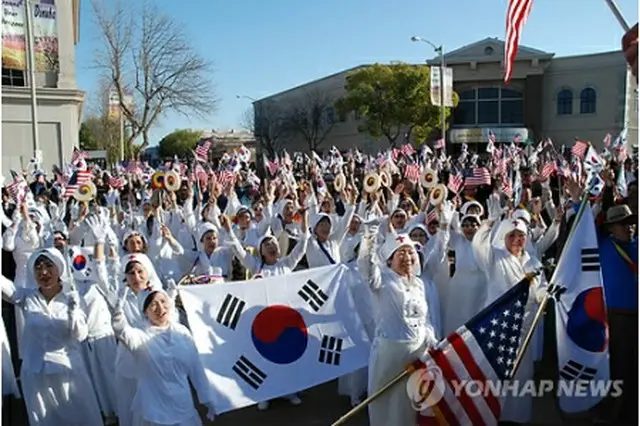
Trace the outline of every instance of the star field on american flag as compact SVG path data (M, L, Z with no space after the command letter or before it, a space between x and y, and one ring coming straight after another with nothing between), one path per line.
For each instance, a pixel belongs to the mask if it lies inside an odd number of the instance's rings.
M514 298L506 301L502 306L496 306L485 316L479 316L474 324L469 322L467 326L476 339L496 373L502 379L507 379L517 356L520 345L523 339L522 334L522 327L524 319L528 314L525 309L529 292L528 288Z

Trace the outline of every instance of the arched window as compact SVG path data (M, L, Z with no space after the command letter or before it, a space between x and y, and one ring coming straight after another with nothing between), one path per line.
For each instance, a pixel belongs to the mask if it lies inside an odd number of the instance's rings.
M563 89L558 93L557 98L557 115L572 115L573 97L573 92L569 89Z
M581 91L580 98L580 114L591 114L596 112L596 91L592 88L586 88Z

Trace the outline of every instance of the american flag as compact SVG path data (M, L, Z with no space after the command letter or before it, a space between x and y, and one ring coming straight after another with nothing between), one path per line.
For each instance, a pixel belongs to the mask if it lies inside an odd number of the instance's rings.
M401 147L401 152L405 157L409 157L415 153L416 152L414 148L411 144L406 144Z
M444 149L445 147L445 140L441 138L442 139L437 140L435 144L434 145L434 149Z
M507 165L507 161L504 157L500 156L494 156L493 159L493 175L496 176L505 176L507 173L508 166Z
M464 181L462 174L458 172L453 173L453 170L449 175L447 187L451 191L455 194L458 194L461 188Z
M123 179L117 176L112 176L114 177L110 177L109 182L108 182L111 187L115 189L118 189L123 187L124 186L124 182Z
M226 170L219 172L219 173L217 178L219 183L223 186L229 185L235 181L235 174L230 171Z
M194 174L194 178L202 184L206 185L208 178L208 177L207 173L202 166L198 164L198 165L195 166Z
M129 161L127 165L126 170L128 173L140 175L143 171L142 169L139 161Z
M504 78L505 84L509 84L513 71L513 65L517 55L519 40L521 36L524 25L531 10L533 0L509 0L509 4L507 12L506 26L505 61L505 74Z
M429 210L426 217L426 221L427 225L435 221L437 221L438 217L437 216L437 212L435 208L433 208Z
M571 154L581 159L584 158L588 147L588 144L585 142L577 140L571 149Z
M72 197L74 192L83 184L88 182L92 180L92 173L88 171L77 171L71 178L65 189L63 197L68 198Z
M88 154L84 151L74 147L72 154L71 161L71 163L75 163L79 161L84 160L88 158Z
M548 179L556 170L557 166L555 161L547 161L543 166L540 175L540 179L544 181Z
M464 185L466 187L474 187L486 185L491 185L491 175L489 171L484 167L477 167L470 170L465 170L464 175L465 180Z
M510 179L506 177L504 177L502 183L502 191L507 197L511 198L513 195L513 188Z
M14 202L17 205L21 203L26 195L27 191L29 188L26 182L19 174L12 170L11 173L13 179L12 183L6 186L7 191L10 197Z
M207 162L208 158L209 150L210 150L212 143L210 139L205 139L196 147L194 151L196 159L199 161Z
M421 168L418 164L412 163L414 164L409 164L405 165L404 174L405 178L411 182L416 183L419 179L421 175Z
M437 368L441 371L445 386L443 397L435 405L447 424L465 426L496 425L501 415L503 399L499 392L501 384L510 379L511 371L522 343L524 332L523 328L524 318L530 313L525 313L530 284L529 279L525 278L440 343L436 348L429 350L430 357L427 361L430 370ZM474 393L470 395L463 384L470 381L483 387L483 392L475 392L476 386L472 386ZM455 389L459 389L456 395Z

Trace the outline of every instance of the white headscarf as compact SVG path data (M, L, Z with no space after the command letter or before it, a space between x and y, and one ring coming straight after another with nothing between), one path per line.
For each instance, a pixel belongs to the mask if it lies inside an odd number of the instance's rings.
M150 260L145 254L139 253L129 254L122 257L120 262L121 264L121 272L124 278L126 275L126 270L129 263L133 262L137 262L143 266L146 271L148 275L149 281L149 287L156 289L162 289L162 283L158 276L154 266Z
M523 221L514 218L504 220L498 225L499 227L493 239L492 243L493 247L502 250L506 250L505 239L508 234L512 232L517 230L522 232L525 236L528 235L527 227Z
M44 248L34 251L27 262L27 274L28 282L36 283L35 274L35 263L39 257L43 256L50 260L56 267L63 285L68 284L69 280L68 269L63 254L56 248L51 247L49 248Z

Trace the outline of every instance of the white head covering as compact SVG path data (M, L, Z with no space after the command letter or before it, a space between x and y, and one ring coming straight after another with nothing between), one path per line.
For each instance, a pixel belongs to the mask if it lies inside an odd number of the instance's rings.
M51 247L49 248L44 248L34 251L30 257L27 264L27 272L29 281L36 283L34 270L36 261L39 257L43 256L50 260L56 267L60 276L61 281L64 283L68 281L68 270L63 254L56 248Z
M418 229L422 230L425 234L428 239L430 236L430 235L427 229L424 225L420 223L417 223L415 224L409 228L409 235L413 230Z
M168 294L161 288L146 288L139 292L137 296L137 301L140 312L144 317L144 305L148 297L157 292L163 293L167 298L169 298Z
M527 227L522 220L512 218L512 219L503 220L500 224L492 242L492 245L496 248L506 250L505 242L504 241L507 235L512 232L516 230L520 231L526 235L527 235Z
M289 199L283 199L278 203L277 212L280 216L284 216L284 212L283 214L285 207L289 204L293 204L295 208L295 204L293 200Z
M218 234L218 230L216 226L213 224L209 222L205 222L203 223L202 223L198 230L198 243L202 242L202 240L206 233L211 232Z
M511 218L516 219L520 219L524 221L527 226L531 223L531 215L526 210L522 209L516 209L512 214Z
M411 240L408 234L400 234L396 235L389 235L382 246L380 250L380 254L381 258L384 262L388 261L399 248L405 246L415 247L415 242Z
M121 258L121 264L122 272L123 276L126 276L126 270L129 263L134 262L141 264L146 271L148 275L149 279L149 286L155 289L162 289L162 284L152 263L148 257L144 254L140 253L135 253L126 255Z
M316 227L321 220L325 218L329 221L330 225L332 225L331 217L328 214L324 213L317 213L313 215L311 223L311 231L314 232Z
M475 220L479 225L481 222L480 216L471 214L465 214L460 221L460 225L461 224L466 220L468 219L472 219Z
M469 201L465 203L461 207L460 211L463 216L467 214L468 209L471 207L476 207L480 209L480 215L481 217L484 213L484 209L482 205L479 202L475 201Z

